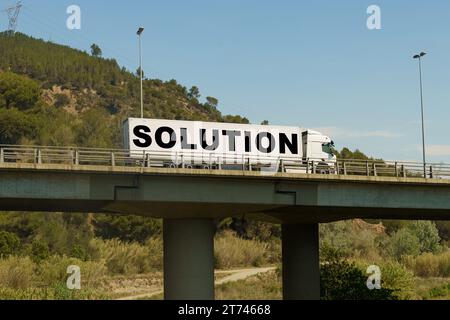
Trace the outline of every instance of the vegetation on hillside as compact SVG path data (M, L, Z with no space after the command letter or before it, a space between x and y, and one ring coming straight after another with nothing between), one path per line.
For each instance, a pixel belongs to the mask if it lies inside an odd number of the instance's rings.
M50 145L72 145L94 147L121 147L121 124L125 118L139 115L139 77L119 66L114 59L103 59L98 53L99 48L93 46L93 55L64 46L32 38L19 33L9 37L5 32L0 35L0 143L32 143ZM170 119L202 120L236 122L249 122L246 118L239 116L222 115L218 110L219 100L213 97L206 97L206 102L200 102L200 92L197 87L187 88L172 80L166 82L156 79L147 79L143 80L144 92L144 112L146 117Z

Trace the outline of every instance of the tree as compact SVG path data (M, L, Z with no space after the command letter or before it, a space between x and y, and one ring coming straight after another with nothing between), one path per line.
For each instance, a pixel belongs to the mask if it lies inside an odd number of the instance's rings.
M139 66L136 71L136 75L139 79L141 76L141 69ZM142 69L142 79L144 79L145 75L145 73Z
M357 149L353 152L349 149L345 147L342 150L338 155L339 158L342 159L352 159L365 160L369 160L370 158L358 149Z
M10 72L0 72L0 107L15 108L22 110L28 109L34 107L40 99L40 87L36 82L27 77L18 75Z
M261 125L269 125L269 121L267 120L263 120L265 121L262 121Z
M409 223L404 227L395 232L389 241L387 248L388 252L397 259L399 259L403 256L408 255L416 256L426 252L435 253L441 250L440 239L438 231L434 222L428 221L415 221Z
M389 240L386 247L388 253L399 261L401 257L408 255L416 256L420 254L420 245L419 240L411 231L406 228L402 228L393 234Z
M78 145L87 147L106 148L110 148L111 147L113 133L111 129L111 125L108 119L108 114L103 110L96 108L91 108L91 109L83 113L81 117L82 121L82 124L78 131L77 139Z
M19 144L22 139L34 140L38 135L40 130L38 121L33 117L18 110L14 108L12 109L0 109L0 144Z
M435 222L437 229L438 229L440 238L444 241L449 242L450 240L450 221L437 221Z
M190 90L189 89L188 97L191 99L195 99L193 98L197 99L200 98L201 95L200 94L199 88L195 86L192 86Z
M92 44L90 48L91 48L91 55L95 57L101 57L102 55L102 51L100 47L96 44L94 44L96 43Z
M213 97L208 97L210 96L206 97L207 105L208 106L212 108L217 108L219 103L218 99L217 99Z
M410 224L407 227L410 232L417 237L420 245L420 253L424 253L428 252L433 253L437 253L440 249L440 239L438 230L435 223L431 221L415 221Z
M249 120L246 118L239 115L226 115L222 117L222 121L226 123L236 123L249 124Z
M146 240L152 237L160 235L162 232L162 224L160 220L142 216L126 215L119 215L99 214L95 216L94 224L95 226L95 235L104 239L112 239L116 238L125 241L137 241L144 244Z

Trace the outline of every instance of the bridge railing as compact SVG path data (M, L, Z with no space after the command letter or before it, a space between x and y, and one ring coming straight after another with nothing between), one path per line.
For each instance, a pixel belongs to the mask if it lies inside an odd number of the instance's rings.
M0 145L0 163L18 163L68 165L127 167L147 167L190 168L210 170L217 169L225 169L249 171L258 171L269 174L276 172L307 173L315 173L341 175L379 176L400 177L415 177L445 179L450 179L450 164L436 163L429 163L425 164L414 162L376 160L342 159L334 161L319 159L305 159L294 157L277 158L268 156L233 155L210 152L201 153L184 151L179 153L166 151L154 152L139 152L117 149L108 149L65 147L39 146Z

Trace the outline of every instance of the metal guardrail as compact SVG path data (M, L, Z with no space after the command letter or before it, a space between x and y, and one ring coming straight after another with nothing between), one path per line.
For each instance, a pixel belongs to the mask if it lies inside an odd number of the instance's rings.
M160 152L143 153L126 150L65 147L6 145L0 145L0 164L7 163L56 164L64 165L103 166L147 167L196 168L211 170L216 169L229 169L249 171L277 172L315 173L341 175L346 175L431 178L450 179L450 164L427 163L426 165L416 162L373 160L339 159L335 162L325 161L321 159L301 159L293 157L276 158L272 157L239 155L235 156L213 153L198 153L186 151L180 152Z

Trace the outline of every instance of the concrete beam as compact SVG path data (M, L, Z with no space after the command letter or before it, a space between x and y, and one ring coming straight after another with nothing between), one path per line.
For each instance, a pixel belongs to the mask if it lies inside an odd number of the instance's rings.
M213 220L207 219L165 219L163 225L164 257L164 296L166 300L214 300L214 227Z
M282 264L283 299L287 300L320 300L319 250L318 224L284 224L282 227Z
M147 168L101 168L85 166L61 167L48 165L18 166L14 169L11 163L6 167L0 166L0 211L104 212L143 215L171 219L218 219L231 216L245 216L276 223L320 223L353 218L379 219L450 220L450 179L429 179L326 175L278 174L269 177L256 172L197 170L190 172L186 170Z

